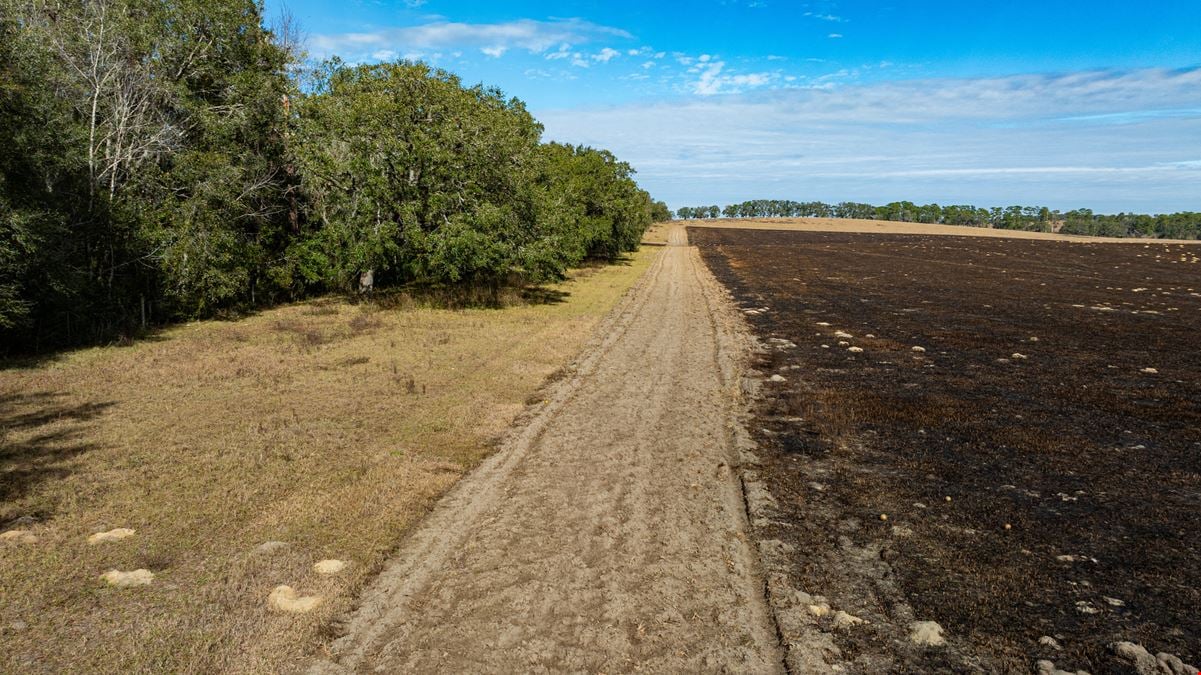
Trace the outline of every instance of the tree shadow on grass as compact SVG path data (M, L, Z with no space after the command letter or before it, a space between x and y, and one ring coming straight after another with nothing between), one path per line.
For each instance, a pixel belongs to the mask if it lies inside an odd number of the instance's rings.
M59 392L0 394L0 526L23 515L40 519L48 515L40 513L18 513L17 501L27 496L41 483L64 478L71 473L71 460L98 447L86 439L90 423L115 404L111 402L68 403L63 401L64 395Z

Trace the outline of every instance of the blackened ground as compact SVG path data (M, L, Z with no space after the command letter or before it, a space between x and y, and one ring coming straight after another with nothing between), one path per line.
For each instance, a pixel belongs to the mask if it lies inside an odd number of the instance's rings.
M962 237L694 229L688 235L743 309L768 308L746 315L761 341L776 339L757 367L787 381L766 384L755 408L755 432L765 466L763 478L779 503L783 521L759 533L792 544L794 585L872 623L835 633L844 654L886 653L900 667L922 671L1030 671L1036 659L1051 659L1062 669L1128 673L1106 645L1124 639L1201 664L1201 267L1199 247L1067 243ZM947 649L920 649L909 643L903 619L910 617L941 623L950 644ZM886 572L864 579L853 559L867 555L886 561ZM1062 650L1038 644L1043 635L1056 638Z

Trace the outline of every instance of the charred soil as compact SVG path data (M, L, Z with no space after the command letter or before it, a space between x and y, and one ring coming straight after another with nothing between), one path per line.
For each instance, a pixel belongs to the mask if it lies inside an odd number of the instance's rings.
M1201 327L1201 268L1196 247L1151 243L1140 246L940 236L689 229L711 271L731 290L763 346L756 366L767 378L752 409L762 481L775 499L774 516L755 525L756 538L783 542L791 583L867 623L830 628L840 661L852 671L898 672L1031 671L1038 659L1094 673L1132 672L1110 645L1124 639L1201 664ZM945 631L945 647L919 646L910 637L913 621L936 621Z

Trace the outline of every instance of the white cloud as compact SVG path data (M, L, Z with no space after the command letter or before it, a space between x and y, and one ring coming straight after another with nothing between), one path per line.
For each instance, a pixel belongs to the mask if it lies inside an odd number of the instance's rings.
M481 48L481 52L488 56L495 58L499 58L501 56L507 51L507 47L499 45L495 46Z
M571 56L571 49L569 44L562 43L556 51L546 53L544 58L548 60L553 60L567 58Z
M1198 209L1196 186L1201 177L1201 68L1179 70L1087 71L1063 74L892 82L855 86L799 78L790 88L733 96L715 95L733 89L774 83L775 74L732 72L719 60L708 63L694 85L699 98L653 104L537 112L551 139L608 148L637 168L640 182L657 197L674 204L726 202L761 197L884 202L899 199L982 205L1037 204L1060 208L1088 207L1100 211L1160 212Z
M778 76L774 73L745 73L733 74L726 72L726 62L719 60L711 60L710 55L702 55L699 64L689 69L688 72L697 74L696 80L690 83L690 89L692 93L702 96L737 93L749 89L762 87L774 81Z
M826 14L809 11L804 13L804 16L820 20L839 23L848 21L842 17L830 14Z
M323 57L337 54L348 59L363 58L375 51L400 47L408 49L473 48L495 50L522 49L534 53L543 53L555 45L569 45L582 44L613 37L631 39L632 35L621 29L600 25L579 19L567 19L548 21L524 19L502 23L473 24L442 21L414 26L386 28L368 32L313 35L311 45L316 56Z
M602 63L606 63L616 57L620 56L620 52L614 49L606 47L598 53L592 55L591 58L595 61Z
M838 33L829 33L828 38L834 39L838 39L844 37L842 34Z

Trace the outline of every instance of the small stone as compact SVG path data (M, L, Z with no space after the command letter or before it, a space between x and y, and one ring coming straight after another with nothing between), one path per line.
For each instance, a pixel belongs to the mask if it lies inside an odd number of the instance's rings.
M116 528L109 531L96 533L91 535L87 538L87 542L92 545L119 541L134 535L136 530L125 528Z
M1087 601L1077 601L1075 604L1075 608L1077 612L1090 615L1099 613L1100 610Z
M345 561L334 559L327 559L315 563L313 567L314 571L323 575L331 575L336 574L345 569L347 565Z
M1049 636L1043 636L1039 638L1038 643L1043 646L1056 650L1060 650L1061 648L1060 644L1053 637Z
M1037 675L1089 675L1088 671L1079 671L1073 672L1060 669L1051 661L1043 659L1036 662L1037 671Z
M911 347L912 352L921 353L925 353L926 351L927 350L923 347L919 346L915 346Z
M856 346L852 346L848 348L848 351L852 353L862 353L864 350L861 348Z
M1004 525L1004 529L1006 530L1010 530L1012 529L1012 525L1009 523L1005 523Z
M1147 374L1158 374L1158 369L1150 367L1145 367L1147 368L1142 368L1140 372Z
M935 647L944 645L943 629L937 622L931 621L915 621L910 624L910 631L909 638L913 643L924 646L931 646Z
M1028 358L1026 355L1019 353L1016 352L1011 355L1012 360L1013 359L1018 360L1024 360Z
M1103 600L1108 604L1115 607L1121 607L1125 606L1125 602L1119 599L1106 596L1103 596Z
M778 374L773 374L769 379L769 381L777 383L786 382L786 378Z
M952 500L953 499L949 496L945 496L945 501L947 502L951 502Z
M812 604L808 606L808 610L816 617L822 617L828 615L830 612L830 607L824 603Z
M844 611L840 610L835 613L832 623L835 628L845 628L866 623L863 619L850 614Z
M882 521L887 521L888 519L888 515L883 513L879 515L879 519Z
M130 572L124 572L114 569L103 574L100 578L104 580L111 585L118 587L129 587L149 585L153 582L155 575L150 571L146 569L137 569Z

